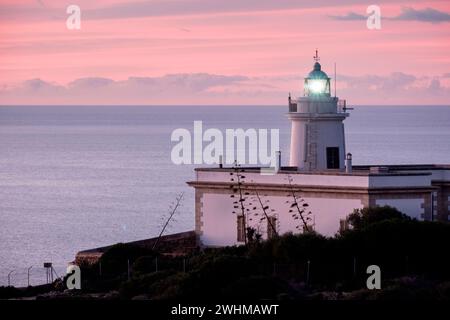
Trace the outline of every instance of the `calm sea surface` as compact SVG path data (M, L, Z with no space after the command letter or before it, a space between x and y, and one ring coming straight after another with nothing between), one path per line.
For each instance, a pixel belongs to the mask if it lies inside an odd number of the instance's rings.
M204 128L279 128L283 163L287 165L290 126L285 114L287 107L217 106L202 106L150 107L120 106L62 107L54 106L0 107L0 286L8 283L7 275L11 270L11 285L27 285L27 268L32 265L31 284L39 284L44 280L43 261L52 261L59 274L63 273L68 261L72 261L77 251L100 246L152 237L159 232L163 216L178 193L185 192L183 204L169 232L192 230L194 226L194 209L193 190L184 183L194 178L192 165L173 165L169 157L173 144L170 140L171 132L178 127L193 130L193 120L202 120ZM353 153L354 164L393 164L450 163L450 107L435 106L407 107L356 107L345 122L347 151Z

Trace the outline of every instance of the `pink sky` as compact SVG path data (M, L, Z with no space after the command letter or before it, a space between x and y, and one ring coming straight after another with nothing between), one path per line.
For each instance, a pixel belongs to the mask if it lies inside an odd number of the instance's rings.
M48 0L2 0L0 4L0 104L285 104L288 91L295 96L302 95L302 78L312 67L314 50L318 47L323 69L332 77L334 61L338 70L338 95L352 104L450 104L450 4L449 0L435 1L374 1L382 10L382 30L367 30L365 18L368 2L355 0L344 1L326 0L305 1L297 0L162 0L151 1L91 0L52 1ZM81 30L67 30L66 25L66 7L76 3L81 9ZM359 19L336 19L350 13L358 15Z

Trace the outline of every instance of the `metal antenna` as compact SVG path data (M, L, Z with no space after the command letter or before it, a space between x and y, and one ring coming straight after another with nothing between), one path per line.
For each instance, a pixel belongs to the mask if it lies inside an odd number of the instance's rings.
M336 98L337 94L336 96L337 79L336 66L336 61L334 64L334 83L335 81L334 86L334 95Z

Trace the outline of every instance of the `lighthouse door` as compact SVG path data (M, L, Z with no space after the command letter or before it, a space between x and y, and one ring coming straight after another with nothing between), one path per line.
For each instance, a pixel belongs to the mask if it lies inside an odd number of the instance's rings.
M327 162L327 169L338 169L340 168L339 155L339 147L328 147L326 148Z

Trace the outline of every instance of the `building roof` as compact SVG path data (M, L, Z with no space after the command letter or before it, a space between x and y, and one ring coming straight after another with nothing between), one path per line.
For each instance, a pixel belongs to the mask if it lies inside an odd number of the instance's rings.
M450 165L428 164L414 164L410 165L356 165L352 166L353 170L350 174L342 170L337 169L319 170L300 170L296 167L290 166L283 166L278 173L283 174L301 174L324 175L342 175L359 176L376 175L380 176L387 175L391 176L398 175L429 175L431 170L450 170ZM236 169L232 167L224 167L220 168L216 167L199 167L194 169L195 171L230 172ZM263 167L246 167L244 166L239 168L247 172L260 172Z
M157 250L159 252L163 255L176 256L181 256L186 255L194 251L198 248L198 240L195 231L188 231L179 233L166 235L161 236ZM112 245L81 251L76 254L75 262L79 265L84 263L91 264L96 263L107 250L113 247L113 245ZM126 243L126 244L151 249L159 237L155 237L148 239L140 240Z

